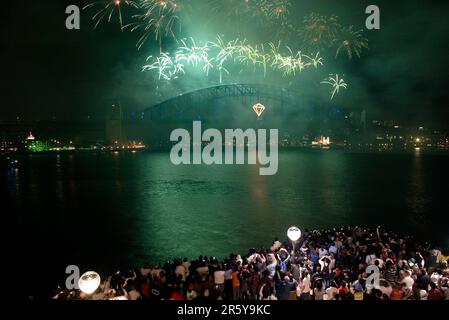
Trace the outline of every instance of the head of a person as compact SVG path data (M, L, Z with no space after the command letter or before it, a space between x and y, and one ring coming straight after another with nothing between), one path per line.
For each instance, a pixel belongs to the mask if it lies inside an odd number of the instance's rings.
M448 269L449 265L448 266L448 261L442 261L441 264L441 269L444 270Z
M392 267L393 265L393 261L391 259L387 259L385 265L386 268L388 269Z
M445 277L440 279L441 287L443 287L447 288L448 286L449 281L448 277Z

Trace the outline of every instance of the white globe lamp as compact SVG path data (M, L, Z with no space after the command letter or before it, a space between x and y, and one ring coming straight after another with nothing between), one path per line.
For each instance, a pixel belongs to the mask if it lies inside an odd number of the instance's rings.
M300 239L302 234L300 229L297 227L295 226L293 226L288 229L287 234L288 238L292 241L293 246L293 250L292 254L294 257L295 251L296 242Z
M79 287L80 290L84 293L89 295L95 292L100 285L101 281L100 275L97 273L93 271L88 271L81 276L78 283Z

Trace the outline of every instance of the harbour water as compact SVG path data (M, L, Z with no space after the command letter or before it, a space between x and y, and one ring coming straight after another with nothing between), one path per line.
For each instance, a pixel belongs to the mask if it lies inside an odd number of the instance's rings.
M39 272L51 272L64 276L65 266L72 264L78 265L83 269L108 270L112 268L135 266L145 262L161 262L174 257L195 257L201 255L224 257L232 252L246 253L249 248L269 245L276 235L283 239L286 230L293 224L305 228L329 228L345 225L383 226L398 233L413 235L449 248L449 203L447 195L447 183L449 179L448 156L417 154L369 154L314 150L310 151L281 151L279 157L279 172L274 176L260 176L258 166L173 166L167 153L112 153L25 155L21 157L21 167L4 170L1 196L9 223L4 227L13 232L14 251L10 253L15 267L27 269L30 263Z

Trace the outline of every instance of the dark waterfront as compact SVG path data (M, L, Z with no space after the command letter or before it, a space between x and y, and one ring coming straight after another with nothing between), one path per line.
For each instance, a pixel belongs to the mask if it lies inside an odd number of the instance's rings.
M288 227L295 224L305 228L323 228L347 225L383 226L401 234L409 234L448 247L447 231L449 206L446 187L449 176L448 157L443 155L383 154L361 154L319 150L313 151L285 151L280 153L279 173L272 177L260 176L257 166L172 166L167 153L160 153L33 155L23 156L23 166L3 172L2 201L7 203L4 213L13 220L5 227L16 234L13 263L19 268L33 262L39 272L51 271L61 278L67 265L73 264L97 270L114 271L110 268L135 266L145 262L161 262L174 257L196 257L200 254L224 257L231 252L246 253L250 247L268 246L275 236L283 237Z

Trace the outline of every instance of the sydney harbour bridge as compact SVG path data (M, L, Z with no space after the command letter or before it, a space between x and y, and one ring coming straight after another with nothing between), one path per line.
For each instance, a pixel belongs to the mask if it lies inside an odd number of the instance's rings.
M171 131L178 128L191 129L193 121L201 121L204 128L210 127L219 129L232 128L282 128L286 130L293 130L300 127L313 116L312 113L329 105L329 101L323 101L299 91L270 85L254 84L224 84L200 89L175 96L168 99L161 103L152 106L140 112L140 117L144 124L146 140L154 142L159 140L167 142ZM257 104L261 104L265 107L263 112L259 117L252 107Z

